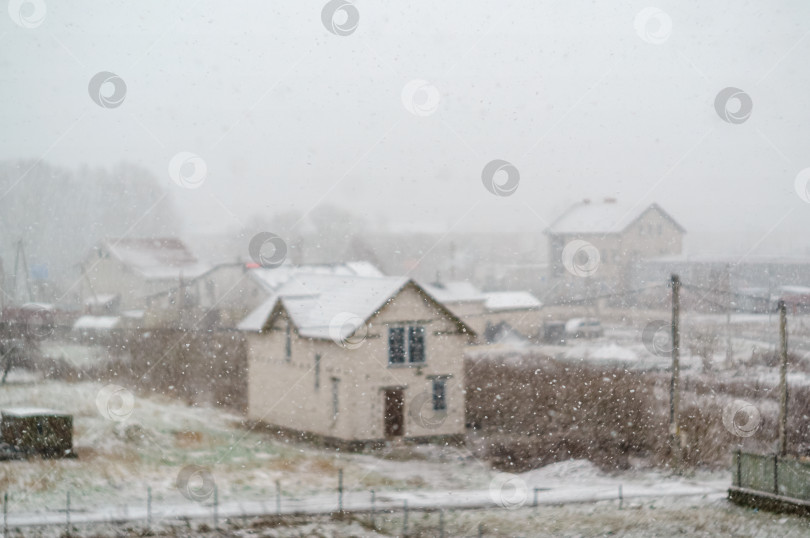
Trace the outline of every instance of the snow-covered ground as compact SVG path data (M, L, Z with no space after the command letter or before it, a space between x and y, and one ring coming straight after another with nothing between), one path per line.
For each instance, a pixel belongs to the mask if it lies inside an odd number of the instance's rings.
M369 454L345 453L304 444L284 442L262 431L252 430L235 414L211 407L193 407L156 395L149 398L134 396L129 407L126 398L104 405L109 391L98 383L37 382L25 377L0 388L0 408L30 406L54 408L74 415L74 445L78 459L0 462L0 483L9 496L9 521L19 524L48 520L64 521L66 496L69 492L74 522L83 518L145 517L147 488L151 489L154 518L184 514L206 518L212 512L212 495L195 504L182 496L177 487L179 471L188 465L199 465L209 471L216 485L221 517L271 513L275 510L276 480L280 482L282 511L330 511L336 509L339 468L343 470L346 508L369 509L370 491L375 490L378 506L398 507L407 499L412 508L517 505L531 504L536 487L539 504L617 499L620 484L627 502L635 498L693 495L722 498L730 480L726 473L703 474L690 478L672 478L654 470L605 475L587 461L562 462L518 475L501 475L462 447L416 446L393 446Z

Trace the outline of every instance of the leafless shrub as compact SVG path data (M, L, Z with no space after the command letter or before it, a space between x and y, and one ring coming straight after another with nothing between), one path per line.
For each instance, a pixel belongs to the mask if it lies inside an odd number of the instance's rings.
M153 330L124 332L116 336L109 348L116 350L106 362L83 368L59 358L41 358L29 366L43 373L46 378L70 381L90 380L116 383L135 391L150 393L157 392L192 403L206 403L244 411L247 401L247 358L244 340L239 333L231 332Z
M700 357L703 370L709 372L712 368L712 360L717 350L719 339L718 334L711 328L706 330L699 330L693 331L688 340L689 349L691 354Z
M488 441L487 456L497 468L521 471L556 461L572 458L587 458L605 468L628 468L631 456L647 455L658 448L654 432L661 431L663 414L653 392L653 386L644 380L642 375L618 369L603 370L582 366L565 365L548 359L509 364L484 359L466 362L467 396L467 419L470 424L481 430Z
M486 440L485 455L496 468L518 472L570 458L586 458L605 469L619 469L629 467L631 459L641 459L651 465L669 466L673 460L669 442L669 373L643 373L562 363L535 357L522 363L505 362L492 359L468 360L466 364L467 394L467 422ZM732 451L738 448L760 452L772 452L776 447L778 411L778 387L759 381L717 381L705 375L692 379L683 379L679 415L682 466L688 468L709 466L719 468L728 464ZM810 387L794 387L789 392L788 415L788 448L791 453L810 454L810 444L803 442L810 430ZM758 421L750 436L735 435L723 422L724 413L735 400L750 402L757 409Z

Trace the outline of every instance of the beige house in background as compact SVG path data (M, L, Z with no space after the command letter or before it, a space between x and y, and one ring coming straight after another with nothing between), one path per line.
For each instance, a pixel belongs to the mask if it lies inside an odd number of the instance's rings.
M251 260L218 264L196 278L185 280L183 284L187 305L197 307L200 311L211 313L216 320L216 325L222 328L233 328L252 311L272 297L284 286L305 276L383 276L377 267L368 262L358 261L324 264L294 265L288 262L277 268L264 268ZM176 286L166 291L149 297L151 319L160 316L165 317L167 311L177 310L178 290Z
M150 296L177 288L182 281L195 279L209 270L210 266L198 260L179 238L132 238L106 239L91 249L81 265L82 272L80 298L90 312L106 304L115 304L116 309L126 310L146 308Z
M300 275L286 284L242 321L238 327L248 333L248 418L287 432L301 432L333 444L354 447L400 438L419 440L460 438L465 430L463 352L474 336L472 329L408 277Z
M493 328L504 324L524 337L532 339L538 336L543 324L541 309L543 305L535 296L526 291L513 291L483 292L467 281L445 281L423 284L423 288L475 331L477 335L477 343L487 343L487 334Z
M570 283L602 283L611 289L619 291L634 288L631 280L633 262L670 255L676 255L682 252L685 229L657 204L635 206L620 203L611 197L600 202L583 201L573 206L550 225L546 231L549 241L549 259L552 278L563 279ZM566 269L566 262L578 264L589 272L586 250L578 254L584 259L564 260L565 246L575 240L587 241L599 251L599 262L594 272L589 274L586 280Z

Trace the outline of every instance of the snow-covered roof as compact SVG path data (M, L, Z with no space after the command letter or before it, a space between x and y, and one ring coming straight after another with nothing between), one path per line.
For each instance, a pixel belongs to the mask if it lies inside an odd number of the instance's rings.
M73 325L73 330L109 330L117 327L120 321L120 317L116 316L97 316L85 315L78 318Z
M331 338L330 329L334 324L336 330L342 329L346 334L340 334L338 338L346 338L378 311L410 281L404 277L367 278L359 277L334 277L336 286L326 288L317 296L282 297L282 303L302 336L312 338ZM341 316L347 319L336 322ZM350 327L353 319L355 327Z
M117 294L99 294L85 300L84 303L87 306L104 306L108 305L114 301L118 296Z
M237 325L240 330L257 332L262 330L278 304L283 306L301 336L320 339L349 337L360 325L366 322L407 285L413 281L406 277L370 277L351 275L334 275L313 274L296 276L250 313ZM460 325L465 324L447 310L447 315L453 317ZM427 290L423 290L432 300L441 303ZM467 332L474 332L465 326Z
M792 295L810 295L810 287L790 285L780 286L779 289L783 294Z
M281 301L301 335L313 338L328 338L330 326L337 315L347 313L364 321L370 317L407 283L408 279L404 277L367 277L352 275L300 274L292 277L289 281L278 288L275 293L245 317L238 325L239 330L260 331L272 313L277 303Z
M361 261L332 264L295 265L288 263L276 268L251 267L247 273L268 291L274 293L293 279L312 275L337 276L384 277L383 273L370 262Z
M437 282L420 284L422 288L430 294L437 301L443 303L453 303L475 301L483 301L487 298L478 288L469 282L465 281L449 281L445 282Z
M676 226L679 230L683 231L682 227L656 204L645 206L635 206L614 201L593 202L589 201L582 201L571 207L549 226L547 233L554 234L602 234L621 233L633 222L649 210L654 210L659 212Z
M19 407L15 408L7 408L0 410L0 414L4 416L11 416L21 418L35 416L61 416L67 414L52 409L31 407Z
M183 278L194 278L210 270L210 265L201 262L195 257L181 240L177 238L122 238L105 240L102 245L110 254L124 264L140 273L146 278L158 280L179 278L182 274Z
M529 310L538 309L543 305L535 296L528 292L524 291L508 291L506 292L488 292L484 293L485 299L485 308L490 311L517 310Z

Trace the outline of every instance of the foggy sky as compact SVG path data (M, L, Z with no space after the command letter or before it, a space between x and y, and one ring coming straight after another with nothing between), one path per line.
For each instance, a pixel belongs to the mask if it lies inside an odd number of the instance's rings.
M806 2L663 2L654 4L672 19L671 35L661 44L646 43L634 29L634 17L649 4L642 2L355 2L360 18L356 32L346 36L332 35L321 22L322 2L149 2L45 2L48 14L38 28L20 28L7 13L0 13L0 159L40 159L59 165L113 165L124 160L146 167L162 180L185 217L186 233L207 233L239 228L255 213L306 212L323 203L350 209L370 221L408 230L541 231L574 200L609 196L634 204L659 203L687 228L691 252L809 254L810 207L793 190L796 173L810 166L810 37L810 5ZM492 159L506 159L520 170L520 185L512 197L495 197L482 186L481 169ZM168 162L180 151L194 152L206 162L208 173L199 189L183 189L169 179ZM753 100L752 116L742 124L724 123L713 108L716 94L729 85L744 90ZM128 86L122 106L101 108L88 95L88 82L98 71L113 71ZM403 103L402 88L416 78L436 87L439 97L436 111L426 116L412 115Z

